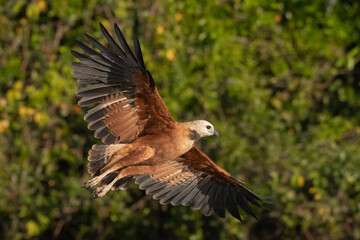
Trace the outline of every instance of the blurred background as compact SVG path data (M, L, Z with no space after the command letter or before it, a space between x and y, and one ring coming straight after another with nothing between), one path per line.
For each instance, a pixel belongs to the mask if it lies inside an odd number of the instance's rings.
M348 0L276 0L220 0L210 1L198 0L180 1L114 0L84 1L62 0L18 0L2 1L0 8L0 239L280 239L360 239L360 2ZM104 198L92 200L90 192L79 187L89 178L87 171L87 152L96 141L83 118L85 111L77 107L76 80L71 77L71 49L80 50L73 41L78 40L89 44L82 33L88 33L103 44L107 44L98 26L100 21L111 33L114 22L118 23L130 44L135 36L139 36L146 66L155 79L158 89L174 118L180 122L206 118L220 131L220 138L205 138L198 144L216 163L247 183L247 187L259 194L275 196L275 204L267 206L271 211L255 209L259 220L244 215L242 224L228 214L225 219L214 216L206 217L188 207L161 206L132 183L127 191L109 192Z

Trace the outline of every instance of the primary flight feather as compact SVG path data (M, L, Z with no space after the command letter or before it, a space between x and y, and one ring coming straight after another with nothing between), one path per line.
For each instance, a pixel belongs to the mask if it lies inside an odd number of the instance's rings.
M208 216L213 213L224 218L226 209L236 218L241 220L238 207L242 208L247 213L254 216L249 204L259 206L263 199L246 188L243 183L218 166L194 145L199 139L205 136L218 135L212 124L204 120L180 123L174 120L160 96L150 73L145 67L139 42L137 37L134 42L135 56L132 52L118 26L114 25L116 35L120 45L116 42L104 27L100 24L101 30L111 46L111 50L106 48L91 37L86 35L88 39L100 52L94 50L80 42L76 43L87 55L72 50L72 55L81 61L70 64L74 68L73 77L78 79L78 84L84 86L76 92L80 99L78 103L80 107L93 106L84 117L88 123L88 128L95 131L95 137L101 139L104 144L95 144L89 152L89 172L92 178L83 185L87 188L94 188L93 197L102 197L110 190L126 189L130 180L134 178L140 189L146 190L146 194L151 195L162 204L183 205L189 205Z

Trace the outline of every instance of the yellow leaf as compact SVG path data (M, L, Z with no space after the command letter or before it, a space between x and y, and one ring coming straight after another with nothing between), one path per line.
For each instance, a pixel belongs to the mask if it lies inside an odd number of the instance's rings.
M13 88L17 90L20 90L23 86L23 82L20 80L19 80L15 82Z
M41 0L37 2L37 7L38 7L40 11L44 11L46 8L46 2L42 0Z
M176 21L181 21L183 18L183 14L178 12L178 13L175 14L175 17Z
M37 19L40 13L40 10L36 4L33 3L29 5L28 6L26 9L26 14L27 18L32 19Z
M21 92L16 90L17 89L10 89L7 93L7 99L13 101L15 101L21 99Z
M39 126L43 126L44 125L48 122L49 118L47 114L44 112L36 112L33 119L35 123L39 125Z
M39 227L37 223L31 220L27 222L26 225L27 234L31 237L38 235L40 232L40 231Z
M317 193L317 195L316 193L314 197L315 199L316 200L320 200L322 198L321 194Z
M5 98L0 98L0 109L4 108L7 104L7 102Z
M277 109L281 109L282 107L282 102L279 98L275 97L274 96L271 100L271 103L273 107Z
M305 183L304 177L300 176L299 176L297 180L298 184L299 187L303 187L304 185L304 181Z
M27 115L34 115L35 111L35 109L31 108L27 108Z
M158 26L156 30L156 32L160 35L162 35L164 31L164 27L162 26Z
M29 115L34 115L35 113L35 109L23 106L20 106L19 111L19 115L22 117L31 116Z
M22 93L23 84L22 80L18 80L18 81L14 83L13 87L7 92L7 99L9 100L13 100L15 101L21 99Z
M310 187L308 191L309 191L310 194L314 194L316 190L314 187Z
M26 115L26 107L22 106L20 106L19 110L19 114L22 118L23 117Z
M5 132L9 127L9 121L7 120L0 120L0 132Z
M34 122L36 123L40 123L42 119L42 114L38 112L34 115Z
M21 18L20 21L21 26L22 25L26 25L27 23L27 19L25 18Z
M175 56L174 51L170 50L167 50L166 54L166 58L170 61L174 60L175 58Z

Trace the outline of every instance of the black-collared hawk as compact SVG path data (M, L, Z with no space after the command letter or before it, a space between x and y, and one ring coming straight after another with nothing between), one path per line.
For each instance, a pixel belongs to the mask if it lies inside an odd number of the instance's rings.
M73 77L78 79L78 83L81 87L76 94L81 98L78 103L81 107L93 106L84 117L88 123L88 128L95 131L95 137L101 139L104 144L95 144L89 152L88 161L88 170L92 178L83 184L85 188L93 188L93 197L102 197L110 190L126 189L130 180L135 177L135 183L162 204L183 205L198 209L207 216L213 213L224 218L226 209L236 218L241 220L238 207L242 208L248 214L255 216L248 203L259 207L263 199L246 188L243 183L218 166L194 145L198 140L205 136L218 135L212 124L204 120L179 123L173 119L158 92L151 74L146 69L138 39L134 41L135 56L132 52L118 26L114 25L115 32L120 45L116 42L104 27L100 24L101 30L111 46L111 50L102 45L90 36L86 35L88 39L100 52L94 50L80 42L76 43L87 55L72 50L72 55L81 61L70 64L74 68Z

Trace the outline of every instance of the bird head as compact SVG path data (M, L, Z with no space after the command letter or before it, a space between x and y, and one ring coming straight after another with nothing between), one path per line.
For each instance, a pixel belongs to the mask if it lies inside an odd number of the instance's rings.
M189 130L192 132L190 138L194 138L192 139L196 140L202 137L215 135L216 136L218 137L219 135L218 131L216 131L213 125L209 122L205 120L197 120L195 121L189 122L190 126Z

